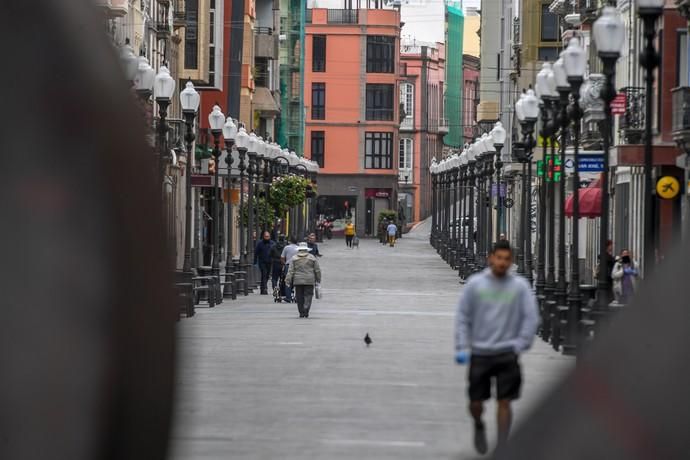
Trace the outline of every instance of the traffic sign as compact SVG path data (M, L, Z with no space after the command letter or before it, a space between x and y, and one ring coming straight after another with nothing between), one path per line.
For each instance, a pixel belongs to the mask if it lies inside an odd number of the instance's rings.
M656 188L657 193L661 198L666 199L673 199L679 194L680 190L680 183L675 177L671 176L663 176L657 181Z

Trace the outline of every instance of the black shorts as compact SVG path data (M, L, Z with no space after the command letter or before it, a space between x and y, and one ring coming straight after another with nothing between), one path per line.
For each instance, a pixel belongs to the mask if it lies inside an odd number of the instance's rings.
M513 400L519 398L522 381L521 371L517 354L511 352L494 355L471 355L469 374L469 397L471 401L483 401L491 398L491 392L492 380L495 379L496 383L496 400Z

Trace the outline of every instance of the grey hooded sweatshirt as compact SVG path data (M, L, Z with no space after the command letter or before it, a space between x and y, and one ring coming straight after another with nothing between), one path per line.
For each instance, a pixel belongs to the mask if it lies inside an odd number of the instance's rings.
M484 355L493 355L511 351L517 353L525 351L531 346L539 323L538 309L535 296L525 278L509 273L500 278L496 277L488 267L483 271L470 277L466 283L458 304L456 320L456 351L471 349L471 354Z

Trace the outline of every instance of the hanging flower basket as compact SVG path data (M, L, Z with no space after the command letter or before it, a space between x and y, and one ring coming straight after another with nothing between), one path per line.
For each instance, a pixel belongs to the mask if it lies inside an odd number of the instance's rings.
M272 182L269 195L271 204L279 215L283 215L289 208L300 205L305 201L307 194L307 187L311 185L310 181L300 176L291 174L289 175L276 177Z
M254 198L253 203L253 213L254 223L261 228L267 228L269 229L273 227L275 218L275 213L273 208L264 197L260 197L258 198ZM246 201L241 211L241 226L248 226L248 204Z

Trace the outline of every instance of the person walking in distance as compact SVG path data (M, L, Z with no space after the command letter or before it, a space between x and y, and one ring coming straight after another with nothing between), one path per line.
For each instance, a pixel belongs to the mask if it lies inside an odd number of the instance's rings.
M269 277L271 276L272 262L272 257L271 255L275 242L271 240L270 232L266 231L262 235L262 240L257 243L255 247L254 258L254 264L259 266L261 275L260 291L261 295L268 295L267 285Z
M283 273L282 252L285 247L286 247L287 243L284 235L278 234L276 243L271 251L271 261L272 265L271 272L271 277L272 287L275 293L276 288L280 286L280 279Z
M322 257L322 255L319 251L319 248L317 243L316 242L316 234L312 232L307 236L306 241L310 250L311 254L315 256L316 257Z
M288 277L287 276L290 260L297 254L298 250L297 240L294 235L289 238L290 245L289 243L283 250L281 256L281 260L283 264L284 270L284 276ZM292 290L290 286L286 282L285 291L285 302L292 302Z
M483 455L488 449L485 426L482 417L485 401L491 398L492 382L495 382L498 407L498 447L505 446L509 433L512 419L511 402L519 398L522 382L519 355L529 349L532 344L539 323L536 299L527 281L509 271L512 265L513 251L508 241L500 240L494 244L488 259L490 267L470 277L466 283L458 304L456 320L456 363L469 365L469 411L474 420L474 442L476 450Z
M353 246L352 244L356 232L355 227L352 221L348 221L345 227L344 234L345 234L346 242L346 246L350 248L354 247Z
M398 231L397 226L393 221L391 221L386 230L390 247L394 247L396 241L397 231Z
M631 256L629 250L622 250L620 257L616 258L614 266L611 273L613 284L613 290L616 298L619 303L626 304L630 302L636 289L636 284L639 273L637 269L637 265Z
M295 297L297 304L300 318L308 318L314 292L314 286L321 282L321 272L317 258L312 255L306 242L299 244L297 253L290 261L287 278L287 282L295 291Z

